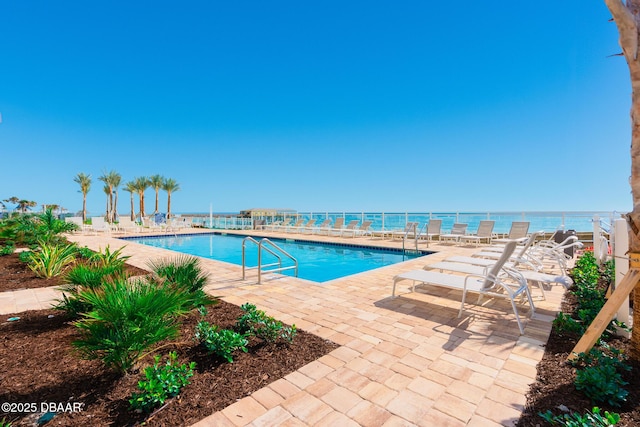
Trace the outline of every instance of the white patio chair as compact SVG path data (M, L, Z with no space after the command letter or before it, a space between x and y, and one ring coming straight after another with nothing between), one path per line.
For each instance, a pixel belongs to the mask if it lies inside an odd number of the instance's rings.
M450 241L458 243L460 237L466 234L466 229L467 231L468 224L464 223L454 223L451 230L448 234L441 234L439 238L440 242L446 242Z
M490 245L493 235L493 229L496 221L490 220L481 220L479 224L477 232L474 234L466 234L459 237L460 243L469 243L473 242L477 246L484 240Z
M498 238L494 238L491 243L505 243L511 240L518 240L523 243L526 239L530 223L527 221L513 221L508 235Z
M462 292L461 304L458 317L462 316L467 293L472 292L479 294L478 304L483 296L496 297L509 299L521 334L525 332L521 322L515 299L522 295L526 296L530 309L530 316L535 315L535 309L528 285L522 274L504 265L513 253L517 243L513 241L506 244L502 256L491 267L487 268L485 274L470 274L466 275L450 274L421 270L413 270L394 276L392 296L395 297L396 286L399 281L406 280L413 281L412 291L415 291L416 283L424 285L441 287L458 290Z

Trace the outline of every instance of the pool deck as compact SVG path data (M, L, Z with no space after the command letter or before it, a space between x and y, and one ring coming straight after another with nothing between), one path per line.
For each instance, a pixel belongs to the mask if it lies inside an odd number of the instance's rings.
M474 247L433 242L428 246L422 242L420 249L434 250L435 254L320 284L296 278L271 274L258 285L255 271L242 281L241 266L204 259L201 266L211 275L206 291L238 306L249 301L279 320L337 343L341 346L334 351L198 422L194 426L429 426L460 426L481 427L514 426L524 407L529 385L535 381L537 363L541 360L555 314L559 310L564 288L556 285L546 290L546 300L536 300L536 316L530 320L526 306L521 309L526 334L520 335L509 301L485 300L483 305L476 305L474 296L470 297L462 317L457 317L460 301L460 292L433 287L410 292L411 281L400 282L397 298L390 298L394 275L442 260L452 255L469 255L479 250ZM75 234L68 239L95 250L108 246L113 250L124 245L123 254L132 256L128 262L145 269L148 261L173 256L175 252L125 241L112 236ZM48 307L59 295L53 287L0 293L0 314ZM320 241L338 241L366 246L402 247L402 242L365 237L349 238L252 231L251 235L295 238ZM196 229L189 232L207 232Z

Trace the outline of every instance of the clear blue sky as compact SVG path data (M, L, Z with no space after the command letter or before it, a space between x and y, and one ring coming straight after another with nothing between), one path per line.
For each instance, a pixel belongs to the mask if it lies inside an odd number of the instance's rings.
M154 2L32 1L4 1L0 18L0 200L15 196L42 204L59 204L73 212L81 210L82 196L73 178L81 171L94 178L87 205L91 215L103 214L106 200L98 176L113 169L121 174L123 182L157 173L177 180L182 188L171 196L173 212L220 211L234 211L254 207L290 208L302 211L514 211L630 210L630 85L626 63L619 53L618 34L603 1L524 2L467 0L452 2L408 1L242 1ZM128 212L128 193L120 190L119 212ZM147 212L154 194L147 192Z

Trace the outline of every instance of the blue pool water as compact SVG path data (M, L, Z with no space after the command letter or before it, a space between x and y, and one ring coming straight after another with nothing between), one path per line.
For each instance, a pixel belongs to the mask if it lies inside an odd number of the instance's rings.
M277 245L298 260L298 277L317 282L323 282L389 265L431 253L424 251L417 253L404 253L398 250L384 250L368 247L349 245L320 243L296 240L270 239ZM125 239L142 244L171 250L201 257L242 265L242 241L245 236L217 234L207 234L134 238ZM248 267L257 265L257 245L246 243L246 263ZM263 264L278 261L275 257L263 251ZM283 258L283 266L293 265L292 261ZM294 275L293 270L287 270L281 274ZM254 270L248 275L258 275Z

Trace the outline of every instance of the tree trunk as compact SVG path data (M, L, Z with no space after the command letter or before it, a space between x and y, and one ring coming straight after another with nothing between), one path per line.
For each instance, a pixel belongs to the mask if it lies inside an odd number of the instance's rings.
M640 22L640 0L627 0L626 5L620 0L605 0L605 3L610 10L619 32L619 43L622 49L629 68L632 91L631 108L631 174L630 181L633 203L633 211L626 215L630 230L629 235L630 252L640 255L640 58L638 52L638 46L640 42L640 34L638 30ZM631 358L640 361L640 289L637 285L634 294L633 326L631 341Z

